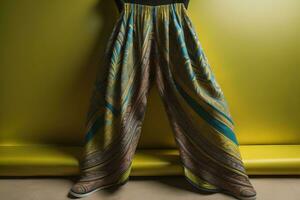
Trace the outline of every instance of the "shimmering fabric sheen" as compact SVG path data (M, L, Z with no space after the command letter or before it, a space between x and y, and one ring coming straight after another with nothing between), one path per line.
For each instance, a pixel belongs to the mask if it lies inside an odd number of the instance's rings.
M171 125L180 154L180 158L185 176L188 180L197 185L209 189L220 188L228 190L237 190L241 187L252 187L245 170L239 149L239 145L234 130L234 123L222 90L215 78L207 58L183 3L178 3L156 6L128 3L124 3L124 7L115 25L107 45L94 87L86 122L86 132L84 156L80 163L81 171L81 181L97 180L105 184L116 183L129 178L133 158L140 136L146 108L149 91L153 84L157 84L158 89Z

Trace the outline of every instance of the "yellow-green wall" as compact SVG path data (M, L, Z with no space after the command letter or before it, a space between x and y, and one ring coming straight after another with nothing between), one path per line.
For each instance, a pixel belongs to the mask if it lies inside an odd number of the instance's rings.
M0 5L0 145L39 144L49 143L54 144L80 145L83 141L85 116L96 72L109 35L118 16L117 8L113 1L100 0L1 0ZM296 0L191 0L188 10L190 16L215 75L227 98L232 115L236 123L235 131L241 144L300 144L300 104L300 82L299 78L300 70L300 1ZM176 147L162 103L155 87L151 92L139 147ZM163 118L156 118L157 114Z

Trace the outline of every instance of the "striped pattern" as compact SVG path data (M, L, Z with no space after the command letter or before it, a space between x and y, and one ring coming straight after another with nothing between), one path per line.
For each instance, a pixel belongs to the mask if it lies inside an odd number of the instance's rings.
M252 187L245 170L239 150L239 144L234 132L234 123L230 115L227 103L220 87L215 78L183 3L176 3L156 6L128 3L124 3L124 7L115 25L105 52L94 87L86 122L86 132L84 156L80 163L81 175L80 181L95 181L104 185L127 179L130 173L132 160L140 135L146 107L148 94L151 86L156 83L167 112L180 153L180 157L186 178L197 185L210 189L219 188L230 190L238 190L242 187Z

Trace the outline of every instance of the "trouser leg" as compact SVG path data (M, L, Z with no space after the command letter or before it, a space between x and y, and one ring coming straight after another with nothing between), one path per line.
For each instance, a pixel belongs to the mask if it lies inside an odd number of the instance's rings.
M160 94L164 102L165 108L178 146L185 177L196 185L209 188L219 188L231 191L237 194L246 188L253 189L245 170L243 161L240 154L238 141L234 132L234 124L226 101L223 93L214 75L186 12L180 5L173 5L169 10L168 14L164 12L158 12L157 18L156 35L156 53L157 57L156 70L156 80Z
M80 179L77 185L72 188L78 192L85 193L105 185L112 184L128 179L132 165L132 161L140 136L142 124L144 118L146 107L148 94L153 77L150 72L149 60L151 45L151 34L152 26L148 22L146 18L143 18L141 13L131 5L126 4L123 12L115 27L108 45L103 64L104 68L100 70L95 83L86 122L86 132L84 152L80 165Z

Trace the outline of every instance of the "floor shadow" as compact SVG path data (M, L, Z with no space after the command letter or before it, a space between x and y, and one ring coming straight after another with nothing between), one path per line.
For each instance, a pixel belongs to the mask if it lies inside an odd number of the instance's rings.
M159 184L163 184L173 188L175 189L179 189L191 192L208 195L212 194L214 193L209 193L201 191L196 188L191 184L187 181L183 175L178 175L174 176L138 176L130 177L130 180L137 181L153 180L159 183Z
M130 180L137 181L153 180L161 184L162 184L166 185L175 189L179 189L191 192L193 192L205 195L210 195L215 194L214 192L212 193L198 190L197 188L187 181L185 177L182 175L178 175L176 176L138 176L130 177ZM252 178L258 179L261 178L292 178L299 179L300 177L300 175L249 175L250 180Z

